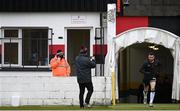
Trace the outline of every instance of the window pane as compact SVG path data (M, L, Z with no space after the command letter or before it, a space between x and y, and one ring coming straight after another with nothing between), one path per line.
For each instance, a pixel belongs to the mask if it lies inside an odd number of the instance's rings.
M4 30L4 37L18 37L18 30Z
M18 43L4 43L4 64L18 64Z
M23 65L42 65L40 66L48 65L48 59L47 61L48 55L47 57L48 53L48 30L46 29L24 29L22 30L23 42Z

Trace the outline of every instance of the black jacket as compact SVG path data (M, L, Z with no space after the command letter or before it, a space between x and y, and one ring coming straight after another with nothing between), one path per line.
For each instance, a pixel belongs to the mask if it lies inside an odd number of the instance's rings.
M92 82L91 75L91 68L95 68L96 67L96 63L95 60L90 60L90 58L85 54L80 54L80 55L76 57L76 61L75 66L76 64L76 69L77 79L78 83L87 83Z
M140 69L140 72L144 74L144 78L150 78L157 77L159 75L160 71L160 67L161 65L159 61L157 60L156 59L154 63L150 63L149 61L145 61Z

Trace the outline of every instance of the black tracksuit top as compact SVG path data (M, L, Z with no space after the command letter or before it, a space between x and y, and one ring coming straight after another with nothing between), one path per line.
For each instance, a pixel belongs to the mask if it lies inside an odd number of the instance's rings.
M145 61L140 69L140 72L144 74L144 78L147 79L153 79L151 78L155 77L155 79L160 72L160 67L161 65L159 61L157 60L156 60L152 63L148 62L150 61Z

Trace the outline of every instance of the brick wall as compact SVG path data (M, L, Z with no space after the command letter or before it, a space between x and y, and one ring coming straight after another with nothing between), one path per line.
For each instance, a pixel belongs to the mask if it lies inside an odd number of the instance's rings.
M79 88L76 79L76 77L52 77L50 72L0 72L0 105L4 106L8 106L11 105L14 100L18 101L18 96L19 98L19 104L22 105L78 105L79 103L79 99L78 101L79 95ZM110 104L111 102L111 78L109 77L93 77L94 89L94 94L93 92L91 103L94 104ZM16 99L13 98L16 97Z

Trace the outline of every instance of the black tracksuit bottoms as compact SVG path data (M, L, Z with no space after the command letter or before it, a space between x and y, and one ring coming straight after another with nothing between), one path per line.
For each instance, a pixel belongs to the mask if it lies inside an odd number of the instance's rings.
M93 92L93 86L92 82L87 82L89 83L78 83L79 85L79 91L80 89L79 97L80 107L84 107L84 95L85 89L86 87L88 91L85 101L86 105L87 103L88 105Z

